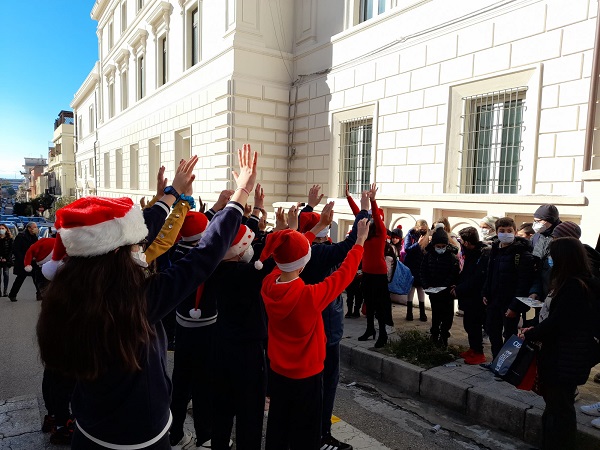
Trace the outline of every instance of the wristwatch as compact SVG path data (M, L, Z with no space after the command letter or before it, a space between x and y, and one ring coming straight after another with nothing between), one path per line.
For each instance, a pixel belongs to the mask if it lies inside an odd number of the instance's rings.
M174 196L177 201L180 197L180 194L171 186L167 186L164 190L164 194L166 195L170 195Z

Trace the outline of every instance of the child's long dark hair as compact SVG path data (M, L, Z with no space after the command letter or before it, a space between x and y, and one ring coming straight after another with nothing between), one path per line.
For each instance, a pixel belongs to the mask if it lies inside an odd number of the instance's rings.
M59 271L45 292L37 328L37 334L41 358L46 367L76 378L91 381L96 379L111 367L131 372L141 369L140 358L146 357L141 350L148 345L154 333L147 319L147 308L145 295L146 277L143 270L133 261L129 245L107 254L94 257L70 257Z
M553 265L551 273L551 288L556 295L570 278L574 278L580 283L584 290L589 293L590 289L586 281L593 276L587 255L586 250L578 239L572 237L556 238L550 243L550 255L553 261Z

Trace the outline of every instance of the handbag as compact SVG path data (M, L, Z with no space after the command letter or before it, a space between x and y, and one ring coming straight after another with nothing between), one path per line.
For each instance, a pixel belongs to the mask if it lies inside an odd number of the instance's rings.
M408 294L413 284L414 278L409 268L407 267L398 259L396 262L396 267L393 275L391 280L388 284L388 288L389 292L400 295L404 295Z
M537 371L536 356L538 350L536 345L530 342L513 335L506 342L492 363L490 370L500 377L504 380L522 390L531 390L535 381Z

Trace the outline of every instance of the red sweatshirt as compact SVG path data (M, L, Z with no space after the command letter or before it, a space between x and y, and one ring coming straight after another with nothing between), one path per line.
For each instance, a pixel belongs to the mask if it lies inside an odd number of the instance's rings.
M268 352L271 368L274 372L292 379L301 379L316 375L324 369L326 342L322 312L351 282L355 275L363 253L363 246L354 245L339 268L322 282L314 285L307 285L299 278L289 282L278 283L281 272L277 267L264 279L261 292L268 317Z
M372 215L376 229L376 236L369 238L364 245L364 256L362 264L363 273L372 274L387 274L387 266L385 261L384 252L387 234L386 228L379 214L379 209L375 200L371 200L371 205Z

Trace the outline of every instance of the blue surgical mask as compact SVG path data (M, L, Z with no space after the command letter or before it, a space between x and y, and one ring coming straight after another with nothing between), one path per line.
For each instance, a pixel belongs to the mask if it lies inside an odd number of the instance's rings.
M436 246L435 250L439 255L440 253L440 255L445 253L446 252L446 248L445 247L443 248L437 248Z
M498 238L501 243L508 244L512 244L515 238L515 235L512 233L498 233Z
M552 268L553 266L553 258L550 256L548 256L547 260L548 266Z

